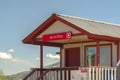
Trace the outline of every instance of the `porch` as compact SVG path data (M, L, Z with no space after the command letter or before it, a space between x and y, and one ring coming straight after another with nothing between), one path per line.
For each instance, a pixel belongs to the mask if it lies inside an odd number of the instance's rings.
M90 67L70 67L60 68L56 68L46 69L48 68L44 69L36 68L32 68L31 71L23 80L116 80L116 67L112 67L96 66L92 66Z

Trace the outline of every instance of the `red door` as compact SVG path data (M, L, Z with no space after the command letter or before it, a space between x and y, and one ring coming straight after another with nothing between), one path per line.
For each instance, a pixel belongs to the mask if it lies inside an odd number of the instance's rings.
M80 66L80 48L69 48L65 50L65 66L67 67Z

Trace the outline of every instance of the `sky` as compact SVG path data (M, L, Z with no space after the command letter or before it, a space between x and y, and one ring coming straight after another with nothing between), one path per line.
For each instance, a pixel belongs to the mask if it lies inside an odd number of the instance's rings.
M57 13L74 16L79 17L86 18L94 20L108 22L118 24L120 24L120 4L119 6L120 0L0 0L0 69L2 69L4 73L4 74L9 75L14 74L20 72L29 70L31 68L35 67L39 67L40 61L39 63L40 50L40 46L24 44L23 45L22 41L25 37L35 29L49 17L53 13ZM59 55L54 54L59 51L59 48L48 47L44 47L44 65L46 65L54 63L59 61Z

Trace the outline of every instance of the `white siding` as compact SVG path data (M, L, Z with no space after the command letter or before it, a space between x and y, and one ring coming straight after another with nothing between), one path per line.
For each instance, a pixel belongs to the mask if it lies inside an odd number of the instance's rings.
M36 38L42 38L42 35L49 34L59 33L64 32L72 31L72 34L79 33L80 33L80 32L72 28L65 24L60 22L61 21L57 21L54 23L41 34Z
M97 44L94 42L90 42L92 43L84 43L72 44L68 44L64 45L64 47L62 51L62 61L63 59L62 64L63 68L64 66L65 62L64 64L65 60L64 61L65 57L64 59L65 54L64 56L65 53L64 50L66 49L64 48L69 48L80 47L80 60L81 58L80 62L81 60L80 64L81 62L80 66L84 66L84 54L85 54L84 50L85 46L93 45ZM112 44L112 66L116 66L117 60L117 47L114 43L106 42L100 42L100 44ZM107 56L107 54L105 55L106 57L109 56L110 57L109 53ZM108 54L110 50L111 51L110 49L108 52ZM104 52L103 54L105 54ZM104 58L104 60L105 60L105 59Z
M113 44L113 51L112 58L113 58L112 62L113 64L111 65L116 66L117 62L117 46Z

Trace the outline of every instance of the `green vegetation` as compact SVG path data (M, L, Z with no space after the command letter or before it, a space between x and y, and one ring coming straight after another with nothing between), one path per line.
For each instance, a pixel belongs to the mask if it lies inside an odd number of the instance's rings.
M30 72L28 71L24 71L26 72L22 72L14 75L8 76L7 75L5 80L21 80Z
M30 71L26 71L19 73L13 75L5 76L2 70L0 70L0 80L22 80L29 72ZM58 67L60 66L60 63L58 62L53 64L45 66L43 67L47 68Z
M0 75L0 80L6 80L6 77L4 75Z
M0 80L6 80L6 76L3 74L2 70L0 70Z
M14 75L6 76L4 74L2 70L0 70L0 80L22 80L22 78L26 76L29 72L29 71L22 72Z

